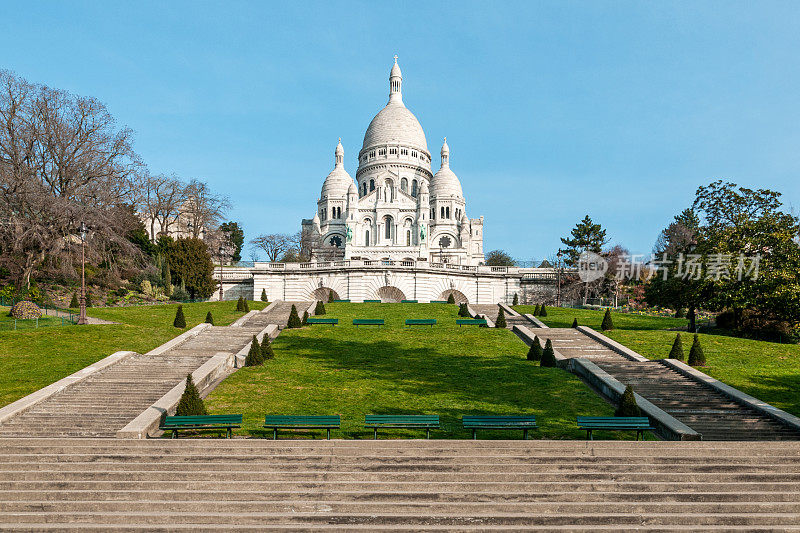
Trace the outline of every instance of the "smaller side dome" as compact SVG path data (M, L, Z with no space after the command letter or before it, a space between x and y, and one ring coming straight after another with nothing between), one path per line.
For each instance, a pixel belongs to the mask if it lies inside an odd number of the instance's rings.
M441 151L442 164L440 168L433 177L432 184L432 197L454 197L463 198L463 191L460 182L457 177L452 171L449 166L449 147L445 139Z
M321 192L321 198L330 197L343 197L349 192L351 187L355 187L354 181L344 168L343 161L344 153L340 138L335 150L335 167L326 178L323 184Z

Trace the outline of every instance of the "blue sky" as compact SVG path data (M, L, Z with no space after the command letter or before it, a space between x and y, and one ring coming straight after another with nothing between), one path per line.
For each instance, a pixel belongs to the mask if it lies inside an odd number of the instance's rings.
M696 187L720 177L746 186L778 189L792 210L800 203L800 3L796 2L305 2L3 2L0 6L0 66L33 81L101 99L121 123L136 131L136 148L152 171L204 179L234 202L231 218L243 224L247 239L261 232L292 232L314 212L322 181L332 167L336 138L343 137L346 170L355 175L357 153L370 119L386 104L392 55L398 54L404 77L404 101L422 123L437 170L442 137L448 136L452 168L462 180L469 217L486 216L485 249L503 248L519 259L546 258L585 213L607 228L610 238L637 253L649 253L659 230L692 201Z

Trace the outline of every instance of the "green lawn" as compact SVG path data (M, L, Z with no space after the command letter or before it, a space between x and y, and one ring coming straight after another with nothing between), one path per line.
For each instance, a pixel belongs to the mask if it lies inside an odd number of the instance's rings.
M262 435L260 428L264 414L341 414L342 430L333 434L338 438L371 438L372 433L363 429L364 414L440 414L443 431L432 432L432 438L466 438L471 435L461 428L460 417L466 414L535 414L542 429L531 434L535 437L558 438L585 438L584 434L575 429L575 417L580 414L605 416L613 414L613 409L574 376L560 369L541 368L525 361L526 345L508 330L455 326L457 306L443 304L326 304L328 317L340 318L340 326L317 325L295 330L284 330L274 343L276 358L262 367L244 368L229 377L210 394L205 403L212 413L243 413L245 425L241 433ZM438 326L404 328L404 318L437 318ZM353 327L351 321L355 318L385 318L386 327ZM424 437L424 431L391 430L381 437ZM480 436L488 438L521 438L520 432L483 432ZM613 434L611 438L631 438L624 434ZM312 436L324 438L323 431Z
M27 320L16 320L8 315L10 307L5 306L0 306L0 331L12 331L16 328L17 330L28 329L34 329L38 327L48 327L58 325L62 325L65 321L58 317L44 315L37 320L25 319Z
M700 334L700 341L707 359L707 367L700 369L705 373L751 395L800 417L800 345L783 344L710 334ZM651 359L667 358L677 331L668 330L686 326L686 320L666 317L654 317L611 312L615 329L604 333L609 337ZM547 308L548 317L538 317L550 327L571 327L573 318L578 317L579 324L588 326L599 331L604 311L582 310L563 308ZM683 331L682 336L686 358L692 341L692 336ZM533 312L531 306L516 306L516 311L523 313Z
M87 314L119 323L114 325L68 326L55 326L23 331L0 331L0 406L5 405L79 370L117 351L130 350L143 353L160 345L182 332L172 326L177 304L118 308L90 308ZM219 302L184 304L187 326L192 327L204 321L207 312L211 310L217 325L227 325L245 313L235 312L236 302ZM267 305L262 302L250 302L251 309L260 309Z

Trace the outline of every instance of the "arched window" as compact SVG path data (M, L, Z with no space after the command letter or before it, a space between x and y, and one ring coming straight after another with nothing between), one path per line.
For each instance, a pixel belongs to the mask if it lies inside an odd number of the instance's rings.
M447 218L445 216L445 207L443 206L442 205L440 209L441 211L441 218L443 219Z
M402 178L400 187L402 192L407 193L408 193L408 181L406 178Z
M375 190L375 184L374 179L370 179L370 189L369 187L370 192L374 190Z
M450 207L446 207L445 209L446 217L444 218L450 219Z
M371 231L367 230L365 232L365 246L369 246L370 244L370 232Z
M362 184L362 196L366 196L367 192L367 183L365 182L363 183Z
M431 208L430 211L430 218L431 220L435 219L435 208Z
M387 215L384 219L385 229L385 237L388 241L392 239L392 230L393 220L391 216Z
M411 246L411 232L412 231L408 230L406 232L406 246Z
M418 184L417 180L413 180L412 182L411 195L414 197L416 197L418 193Z

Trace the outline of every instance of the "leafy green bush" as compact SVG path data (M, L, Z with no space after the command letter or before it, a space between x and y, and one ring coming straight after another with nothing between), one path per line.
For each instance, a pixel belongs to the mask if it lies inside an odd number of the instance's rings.
M497 319L495 322L495 327L503 329L507 327L507 324L504 311L502 307L500 307L499 310L498 314Z
M237 301L236 307L236 311L240 312L244 312L245 310L245 302L242 296L240 296Z
M178 416L201 416L208 414L203 401L193 381L191 374L187 374L185 389L178 403L175 414Z
M512 305L515 306L519 305L519 300L518 295L516 292L513 297L513 300Z
M680 333L677 333L675 339L670 352L668 358L675 359L680 361L684 361L684 353L682 345L682 341Z
M326 310L324 304L321 300L318 300L315 307L314 311L314 315L317 316L324 315L326 314Z
M624 392L618 408L615 412L615 416L620 417L637 417L642 416L641 411L636 402L634 392L632 387L628 384Z
M613 325L613 321L611 315L610 308L607 308L604 315L601 325L601 330L606 331L613 330L614 326Z
M545 367L557 367L557 362L555 356L554 351L551 340L547 339L544 349L543 349L540 366Z
M253 336L248 353L245 359L245 366L249 367L254 366L263 365L264 359L262 356L262 351L258 341L256 335Z
M12 318L25 320L28 319L36 319L41 317L42 315L41 309L34 303L30 301L24 300L19 302L18 302L12 306L9 313Z
M302 319L302 325L304 326L308 325L309 314L307 310L305 310Z
M79 298L78 300L77 293L73 293L73 294L68 307L71 309L76 309L80 307Z
M268 302L267 294L266 293L265 288L262 288L262 292L260 298L260 300L264 302Z
M290 314L287 325L287 328L294 329L302 327L302 323L295 305L293 304L291 308Z
M454 294L451 292L448 297L447 299L447 303L450 304L456 304Z
M539 316L540 314L540 305L536 303L533 314L535 316Z
M527 354L527 360L532 361L542 361L543 350L539 340L538 336L534 336L533 342L531 345Z
M186 322L183 310L180 304L177 309L175 318L173 324L174 327L181 329L186 328Z
M263 360L269 360L274 359L275 355L273 350L271 346L271 342L269 336L265 334L262 340L261 347L260 346L261 351L261 355Z
M213 325L214 325L214 321L213 316L211 311L208 311L204 322Z
M329 292L328 303L333 303L335 299L335 296L333 291L332 290Z
M545 317L549 316L547 315L547 311L545 305L545 304L542 304L540 308L539 316Z
M695 333L693 343L690 349L688 360L688 364L693 367L702 366L706 366L706 361L704 353L697 334Z

